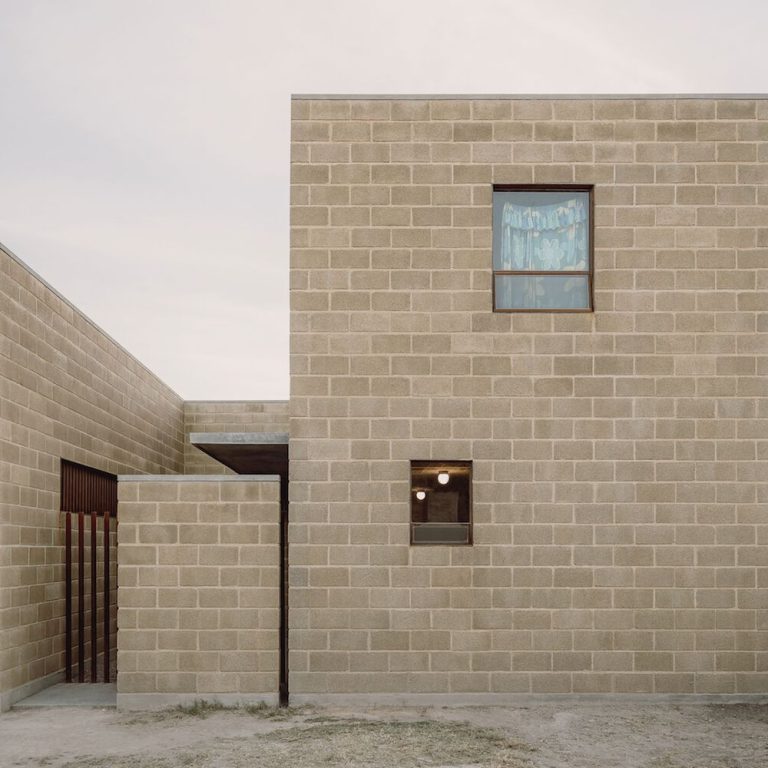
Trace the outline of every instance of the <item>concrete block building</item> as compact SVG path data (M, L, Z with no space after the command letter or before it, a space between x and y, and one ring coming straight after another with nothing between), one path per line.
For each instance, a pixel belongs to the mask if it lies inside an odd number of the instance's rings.
M494 701L535 694L759 695L768 693L768 345L768 96L538 97L296 97L292 99L291 174L290 403L185 403L8 254L3 254L3 507L0 516L0 685L6 705L60 674L64 661L59 470L62 458L118 475L118 702L130 707L205 697L305 701Z
M767 690L766 460L768 288L768 101L743 98L307 98L293 99L291 255L291 691L298 697L350 694L661 693L742 693ZM588 189L593 197L587 290L580 311L499 311L499 278L497 201L510 190L577 195ZM471 546L418 546L410 533L416 510L411 461L472 462Z

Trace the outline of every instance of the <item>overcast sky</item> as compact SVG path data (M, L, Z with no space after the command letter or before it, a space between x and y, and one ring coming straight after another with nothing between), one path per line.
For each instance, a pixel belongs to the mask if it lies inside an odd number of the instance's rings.
M0 240L186 399L280 399L288 397L288 259L289 99L291 93L431 93L768 92L768 2L697 0L528 1L502 0L288 0L269 2L235 0L0 0Z

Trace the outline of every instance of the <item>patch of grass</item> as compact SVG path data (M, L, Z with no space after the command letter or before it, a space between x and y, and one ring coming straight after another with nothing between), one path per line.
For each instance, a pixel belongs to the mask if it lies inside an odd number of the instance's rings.
M729 756L713 756L702 759L696 757L695 762L691 762L689 758L681 758L683 762L668 755L664 755L651 761L648 768L743 768L744 764L737 759Z
M201 768L207 766L226 766L230 768L273 768L277 765L306 768L453 768L530 768L529 754L532 750L528 745L512 741L499 732L462 722L332 719L321 721L313 718L266 733L250 735L244 738L213 738L200 750L170 750L164 754L148 756L133 755L86 759L77 762L77 768ZM267 709L256 706L257 714Z
M426 720L408 722L363 720L348 719L314 723L267 734L263 737L265 742L274 744L279 743L292 764L306 766L364 766L368 768L417 768L423 766L507 766L511 768L525 765L527 761L523 754L531 751L530 747L510 740L497 731L476 727L464 722L449 723Z
M709 704L707 708L717 720L721 721L734 719L740 722L747 720L751 720L760 723L768 723L768 704L761 702L753 702L749 703L723 703Z
M306 707L293 708L289 707L275 707L262 702L244 705L227 705L214 701L201 699L193 701L191 704L179 705L155 711L137 713L122 720L121 725L130 726L147 723L170 721L193 717L204 719L212 714L220 712L229 712L245 714L271 720L286 720L298 716L312 708Z
M654 758L649 765L649 768L681 768L679 763L675 762L669 755L665 755L660 757Z
M246 714L266 719L279 720L286 720L300 715L306 711L307 707L277 707L269 705L263 702L245 705L242 709Z
M306 717L303 722L308 724L323 723L333 723L335 722L348 723L370 722L364 718L360 718L331 715L323 715L321 714L316 716Z
M225 705L219 702L200 699L188 705L178 705L169 710L177 714L204 718L208 717L211 713L234 709L234 707Z
M179 755L175 758L158 758L135 755L123 756L111 759L97 757L81 758L63 764L60 768L190 768L203 766L199 761L203 756L199 755L195 756L185 753ZM194 759L199 762L189 762Z

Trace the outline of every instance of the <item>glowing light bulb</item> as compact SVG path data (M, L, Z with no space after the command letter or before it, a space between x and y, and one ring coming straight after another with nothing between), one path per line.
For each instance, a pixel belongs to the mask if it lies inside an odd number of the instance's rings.
M425 491L421 490L416 492L416 497L419 501L423 501L426 497L426 495Z
M446 485L449 481L449 473L447 472L440 472L437 477L438 481L441 485Z

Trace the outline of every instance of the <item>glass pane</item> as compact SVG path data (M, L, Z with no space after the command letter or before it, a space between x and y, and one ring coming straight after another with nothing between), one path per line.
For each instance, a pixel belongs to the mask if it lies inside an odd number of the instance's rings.
M415 523L413 526L413 544L466 544L469 540L469 525L458 523L452 524L448 523L444 524L436 523Z
M430 461L412 460L411 465L411 515L413 544L468 544L471 536L471 478L472 466L470 461Z
M469 462L443 462L411 461L411 501L413 522L446 523L466 523L470 521L471 469Z
M589 193L585 191L555 191L525 190L521 191L493 191L493 270L512 271L589 271Z
M495 309L589 309L589 292L588 277L584 275L530 275L495 275Z

